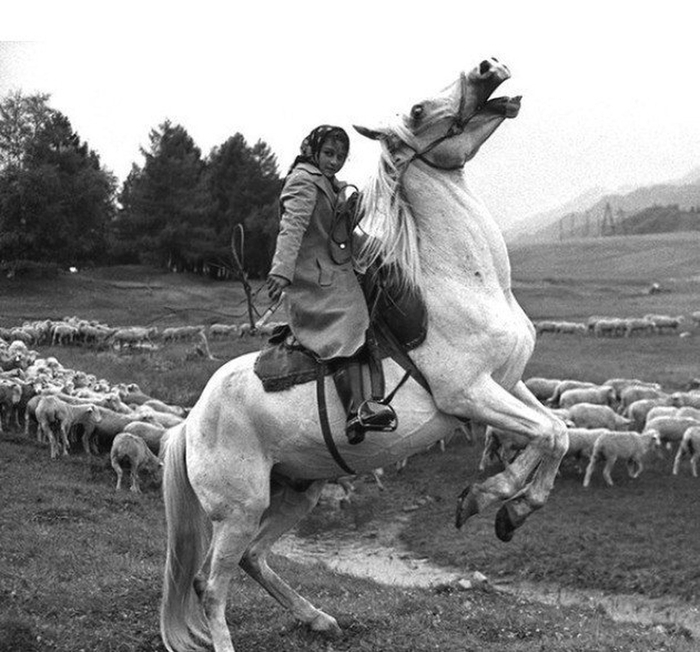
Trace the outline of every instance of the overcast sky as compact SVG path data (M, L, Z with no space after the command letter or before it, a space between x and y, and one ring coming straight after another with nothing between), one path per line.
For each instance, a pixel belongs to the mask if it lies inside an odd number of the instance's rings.
M205 154L238 131L250 142L264 139L276 154L281 172L286 171L304 135L318 123L365 124L379 121L444 86L489 55L506 63L514 75L497 94L523 95L521 114L501 127L468 168L474 190L482 196L502 225L558 206L592 187L616 188L678 179L700 165L700 24L694 2L673 0L651 3L589 0L585 3L511 1L478 2L431 0L427 2L262 2L190 3L186 10L154 0L112 2L24 2L4 13L0 29L0 96L12 90L51 93L51 105L67 115L78 134L101 156L103 164L123 180L134 162L142 164L139 148L148 145L148 132L166 119L184 126ZM353 132L350 159L340 176L360 185L375 167L379 146Z

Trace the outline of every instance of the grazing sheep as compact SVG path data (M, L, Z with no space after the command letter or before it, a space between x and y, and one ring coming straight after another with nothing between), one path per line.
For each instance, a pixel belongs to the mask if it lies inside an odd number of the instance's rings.
M539 401L543 403L548 400L553 396L554 392L561 381L560 379L554 379L539 377L531 377L524 381L526 386Z
M698 459L700 459L700 425L687 428L683 435L681 442L674 461L673 471L673 475L678 475L681 461L684 455L690 455L690 460L691 472L694 477L698 477L697 466Z
M675 407L671 406L653 406L647 414L645 422L645 427L648 422L658 417L667 416L678 416L678 412L680 408Z
M653 322L657 332L661 333L665 330L676 332L681 324L685 321L685 317L682 315L675 316L663 315L648 314L643 317Z
M162 463L158 457L150 451L145 441L138 436L130 433L123 432L116 435L111 446L110 455L111 464L117 475L116 489L120 490L121 486L125 464L129 464L131 477L131 485L130 490L135 493L141 493L139 474L143 472L149 474L154 484L159 484L162 478L161 473Z
M610 430L629 430L633 424L633 420L620 415L607 405L588 403L584 402L573 405L568 409L569 415L569 419L579 428L606 428Z
M688 417L696 419L700 422L700 409L690 406L679 407L677 415L681 417Z
M624 334L625 330L625 320L620 318L604 318L596 320L593 330L594 337L617 336Z
M598 386L594 387L590 387L567 390L561 395L558 406L569 409L574 405L582 403L588 403L611 406L616 405L616 396L614 388L609 386Z
M150 399L142 403L142 406L147 406L158 412L174 415L180 417L185 417L188 411L183 407L166 403L157 399Z
M603 477L609 486L613 486L611 471L618 458L624 459L627 463L628 474L632 478L638 477L643 469L643 458L651 451L660 446L659 432L653 430L641 434L616 431L609 431L602 434L595 441L583 483L583 487L588 487L597 461L603 458L606 462L603 471Z
M628 318L624 320L625 328L625 337L629 337L635 333L644 334L652 334L656 332L657 327L653 321L642 317L643 318Z

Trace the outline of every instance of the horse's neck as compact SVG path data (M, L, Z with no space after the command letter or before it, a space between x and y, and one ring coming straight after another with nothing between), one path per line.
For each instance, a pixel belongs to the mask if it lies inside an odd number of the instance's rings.
M510 289L510 266L504 240L501 231L485 205L471 192L461 171L444 172L414 165L407 173L405 181L405 191L418 227L420 238L419 246L422 271L425 279L462 278L468 283L491 286L497 285L504 290Z

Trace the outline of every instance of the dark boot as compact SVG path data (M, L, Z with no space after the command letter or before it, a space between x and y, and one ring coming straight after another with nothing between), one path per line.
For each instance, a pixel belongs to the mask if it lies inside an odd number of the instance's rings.
M333 375L336 388L347 415L346 434L351 444L360 444L364 439L366 431L390 431L395 430L397 421L395 411L389 406L372 399L364 400L362 376L362 369L359 362L351 361L336 371Z

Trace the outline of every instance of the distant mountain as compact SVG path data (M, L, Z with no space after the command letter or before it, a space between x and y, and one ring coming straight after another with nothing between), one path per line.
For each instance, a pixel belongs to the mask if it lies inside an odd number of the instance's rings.
M626 192L605 193L602 189L592 189L557 209L535 215L517 223L505 232L506 240L510 243L529 243L557 241L561 238L595 236L612 229L611 224L622 222L631 215L647 208L657 206L676 206L682 210L690 210L700 206L700 167L693 170L682 178L676 181L637 188Z

